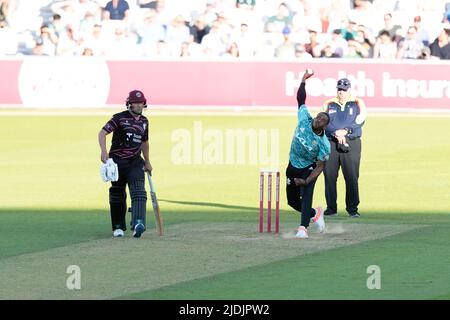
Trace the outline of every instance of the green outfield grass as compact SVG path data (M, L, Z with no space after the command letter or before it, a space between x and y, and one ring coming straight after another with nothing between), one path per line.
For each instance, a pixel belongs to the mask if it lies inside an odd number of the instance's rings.
M450 258L448 254L450 239L450 139L450 117L369 116L364 131L360 183L362 218L354 220L346 217L342 176L339 182L339 215L327 220L327 232L319 235L312 230L310 240L300 241L292 237L300 217L287 206L284 191L284 173L291 139L296 122L295 116L154 116L150 115L150 141L154 180L166 229L166 236L157 236L150 204L148 230L140 240L132 239L128 230L123 239L113 239L110 227L107 183L102 182L99 175L100 159L96 133L111 116L4 116L0 115L0 129L2 156L0 162L0 288L0 299L314 299L448 299L450 295ZM282 226L280 236L258 233L259 168L274 165L251 163L248 153L244 163L224 164L208 164L208 157L200 157L196 152L200 143L204 154L226 155L226 146L222 151L210 142L217 138L225 138L227 130L249 130L263 136L275 130L279 138L278 159L282 174L281 211ZM179 134L190 134L192 164L177 164L174 153L180 145ZM81 290L68 290L66 267L77 264L81 269ZM369 290L366 285L370 264L381 267L381 290ZM314 205L325 204L323 180L321 176L315 188ZM199 124L203 135L199 136Z

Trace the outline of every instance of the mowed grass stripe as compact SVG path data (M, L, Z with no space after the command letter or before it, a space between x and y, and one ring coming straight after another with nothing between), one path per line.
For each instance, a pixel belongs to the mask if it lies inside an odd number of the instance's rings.
M0 135L5 138L2 145L3 150L8 156L0 161L0 171L3 186L0 201L4 207L55 208L73 208L100 209L108 206L108 185L101 181L99 175L100 159L97 134L103 124L109 120L109 116L75 117L24 117L0 117ZM399 210L448 210L448 199L444 196L450 193L450 169L443 161L450 158L449 118L413 118L369 117L364 127L360 185L361 211L390 209L395 212ZM153 117L149 108L151 156L159 196L166 199L177 199L181 197L189 200L254 205L258 200L258 170L260 166L252 164L248 161L243 165L210 165L203 163L196 165L175 165L172 156L173 149L178 143L173 140L173 133L181 129L190 132L192 161L195 153L193 141L202 140L203 151L210 144L206 137L194 137L194 122L201 121L204 135L207 129L219 130L223 135L227 129L260 130L279 129L279 152L278 157L282 172L286 165L296 118L276 117L270 118L254 116L250 118L194 116L176 118L169 116ZM323 177L319 178L314 197L323 204ZM434 132L431 137L423 132ZM282 192L282 205L286 201ZM339 184L343 182L341 174Z
M18 256L0 260L0 271L1 299L108 299L173 285L184 282L239 270L299 256L318 251L331 249L390 236L416 228L417 226L354 224L331 223L326 234L311 234L309 241L301 241L293 238L293 232L289 231L281 235L265 234L261 235L255 231L255 223L186 223L170 226L165 237L159 237L153 232L138 240L128 237L117 239L110 238L90 241L40 252ZM68 290L66 286L66 268L72 264L81 267L81 290ZM291 226L283 226L283 230L291 230Z
M326 251L319 251L288 259L224 274L220 274L205 278L153 290L120 297L120 299L189 299L199 300L218 299L254 299L258 300L271 299L301 300L320 299L348 299L352 300L367 299L449 299L450 270L446 267L450 264L447 239L448 225L425 227L379 239ZM366 285L369 275L366 268L371 265L378 265L381 271L381 290L369 290Z

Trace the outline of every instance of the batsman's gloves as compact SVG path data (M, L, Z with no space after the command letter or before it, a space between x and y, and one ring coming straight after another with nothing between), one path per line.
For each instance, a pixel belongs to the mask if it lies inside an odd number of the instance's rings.
M113 182L118 180L119 174L118 167L116 163L110 158L103 164L102 165L100 169L100 175L101 177L104 182L113 181Z

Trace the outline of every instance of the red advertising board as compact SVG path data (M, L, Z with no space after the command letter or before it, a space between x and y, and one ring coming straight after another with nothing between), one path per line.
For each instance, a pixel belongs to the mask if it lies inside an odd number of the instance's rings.
M128 92L134 89L141 89L149 98L150 104L162 106L216 106L231 107L260 106L275 107L296 105L295 96L303 71L307 68L313 68L316 75L307 82L308 106L319 106L328 98L335 96L337 79L344 77L350 78L354 95L363 98L369 108L377 108L450 109L450 63L445 61L405 61L383 62L372 60L320 60L292 62L182 61L105 61L100 59L92 60L88 58L37 58L31 57L23 60L8 60L0 61L0 68L3 75L0 86L0 105L17 105L27 107L56 107L60 108L75 107L101 107L105 105L123 104Z
M19 73L21 66L22 62L14 60L0 60L0 104L20 104L21 102L18 89L18 81Z

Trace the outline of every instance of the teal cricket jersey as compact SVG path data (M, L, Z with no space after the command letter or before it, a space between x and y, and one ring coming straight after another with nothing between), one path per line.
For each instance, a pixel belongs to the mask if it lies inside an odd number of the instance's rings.
M330 144L325 134L319 136L312 131L312 123L313 119L309 113L305 104L300 106L298 113L298 123L292 140L289 158L292 165L297 168L304 168L309 166L319 160L322 161L327 161L330 153Z

